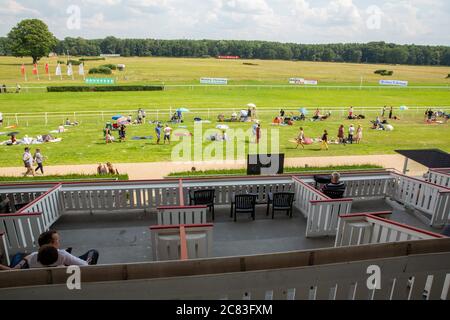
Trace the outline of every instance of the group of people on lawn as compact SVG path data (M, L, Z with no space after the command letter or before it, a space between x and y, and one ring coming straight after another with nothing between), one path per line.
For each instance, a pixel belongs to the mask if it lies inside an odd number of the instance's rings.
M352 123L349 127L347 137L345 134L345 127L341 124L338 129L337 139L334 143L342 144L346 145L348 143L353 144L353 142L359 144L362 139L362 134L363 130L361 125L358 125L357 129ZM301 145L303 149L306 144L310 144L314 141L310 138L306 138L303 127L300 127L298 136L296 137L297 147ZM328 136L328 132L326 129L323 131L322 138L318 139L321 143L321 149L329 149L328 145L330 141Z

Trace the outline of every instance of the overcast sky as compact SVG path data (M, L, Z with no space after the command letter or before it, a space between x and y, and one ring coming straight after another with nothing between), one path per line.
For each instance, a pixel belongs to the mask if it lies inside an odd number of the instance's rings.
M24 18L39 18L46 22L53 33L60 39L67 37L102 38L109 35L124 38L194 39L219 39L264 40L303 43L325 43L382 41L400 43L433 44L450 45L450 0L444 0L306 0L61 0L0 0L0 36L5 36L14 25Z

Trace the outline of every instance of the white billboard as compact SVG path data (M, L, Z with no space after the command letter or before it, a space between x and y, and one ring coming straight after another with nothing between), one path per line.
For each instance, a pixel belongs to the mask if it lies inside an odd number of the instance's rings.
M303 78L290 78L289 80L289 84L306 85L317 85L318 83L318 81L314 80L307 80Z
M379 83L381 85L386 85L403 86L408 86L408 81L392 80L380 80Z
M228 83L228 79L224 78L201 78L200 81L201 84L206 84L223 85L227 85Z

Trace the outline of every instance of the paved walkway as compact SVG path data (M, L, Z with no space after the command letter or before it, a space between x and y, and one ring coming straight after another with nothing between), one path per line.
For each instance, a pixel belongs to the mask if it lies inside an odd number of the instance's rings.
M221 162L213 161L189 162L160 162L138 163L120 163L114 164L120 173L127 173L132 180L145 179L160 179L172 172L189 171L193 166L198 170L223 169L237 169L246 167L246 160L238 160L236 161L225 161ZM344 156L322 157L307 157L289 158L285 159L285 167L291 167L295 166L304 167L305 165L312 166L346 165L369 164L373 164L382 166L386 168L393 168L402 171L404 163L404 157L400 155L370 155L366 156ZM45 167L46 175L59 175L72 173L81 174L96 174L97 164L89 165L65 165L49 166ZM23 167L5 167L0 169L0 176L20 176L25 171ZM426 171L422 166L410 162L409 167L411 175L420 175Z

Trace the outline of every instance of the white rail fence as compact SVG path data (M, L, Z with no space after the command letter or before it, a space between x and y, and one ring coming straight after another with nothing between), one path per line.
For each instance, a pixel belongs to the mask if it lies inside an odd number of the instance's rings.
M450 268L450 254L447 239L433 240L383 244L371 246L357 246L346 248L333 248L265 255L206 259L179 262L176 266L171 261L147 263L83 267L83 290L68 290L66 283L66 268L57 268L0 272L0 299L56 299L163 299L216 300L220 299L267 300L428 300L449 299L448 287ZM381 289L371 289L367 287L368 273L368 266L378 265L383 271L381 279Z
M193 224L191 225L175 225L169 226L159 225L150 227L151 233L152 253L154 261L175 260L197 259L210 257L212 253L213 241L213 224Z
M157 217L158 225L169 225L192 224L203 224L207 223L207 212L208 208L205 206L171 206L167 207L157 207Z
M0 264L2 264L8 266L10 265L10 260L8 247L5 233L0 233Z
M78 211L111 211L116 210L139 209L147 210L154 209L160 206L171 206L179 204L179 193L178 182L170 181L166 182L162 181L157 181L151 182L146 182L124 183L120 182L111 184L93 184L80 187L75 185L69 186L64 186L62 193L64 208L65 212Z
M395 173L391 173L394 178L393 186L390 195L392 198L408 207L411 207L427 214L426 218L429 220L429 224L434 227L441 227L448 223L450 212L450 189L445 188L425 181Z
M331 199L310 185L304 182L300 179L296 177L293 177L295 188L295 205L307 219L306 233L306 237L310 237L331 236L336 235L338 220L339 215L349 213L351 212L352 199Z
M63 213L63 209L60 190L61 192L62 185L58 184L47 192L34 200L30 203L21 209L16 213L20 214L33 213L41 213L42 223L43 229L45 230L49 229L51 225L55 223Z
M45 229L42 222L43 220L43 213L25 213L23 214L4 214L0 215L0 233L5 233L5 245L9 253L14 254L18 252L25 252L29 253L38 249L38 237Z
M335 243L335 247L393 242L430 239L446 238L442 235L430 232L398 223L387 219L392 212L378 212L380 213L354 214L340 216L339 221L338 230Z
M28 186L16 185L12 184L10 185L4 185L0 186L0 201L8 199L11 210L11 212L15 212L20 210L16 208L22 207L31 202L46 192L56 184L46 184L35 186Z
M258 203L266 203L268 200L268 194L278 192L292 192L294 187L291 177L276 177L272 178L268 177L260 178L250 177L245 177L235 178L231 177L229 178L207 179L182 179L183 188L184 202L189 203L189 192L192 190L215 189L215 205L230 205L234 195L247 193L256 194Z
M431 183L439 185L443 187L450 188L450 168L443 168L439 169L430 169L428 173L427 181L431 182Z

